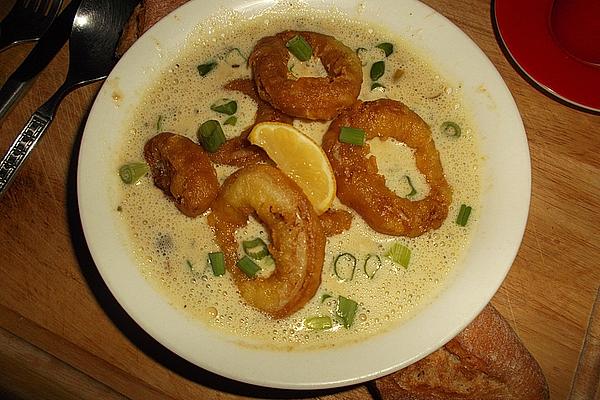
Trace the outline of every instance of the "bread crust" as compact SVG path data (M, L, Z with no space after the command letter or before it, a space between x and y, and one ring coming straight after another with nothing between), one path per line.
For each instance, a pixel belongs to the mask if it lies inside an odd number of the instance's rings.
M397 372L376 380L375 385L384 400L535 400L549 399L549 393L546 381L539 365L504 319L492 306L488 305L475 320L445 346L421 360Z
M142 0L135 8L130 18L124 28L116 52L119 57L123 55L128 48L145 32L162 18L189 0Z

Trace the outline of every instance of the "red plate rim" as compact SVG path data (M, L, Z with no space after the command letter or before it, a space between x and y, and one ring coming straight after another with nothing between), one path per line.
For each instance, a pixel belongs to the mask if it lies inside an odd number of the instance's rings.
M493 5L493 15L498 33L509 55L521 70L538 85L551 94L567 102L591 111L600 112L600 67L577 60L560 47L553 37L550 28L550 16L553 0L494 0Z

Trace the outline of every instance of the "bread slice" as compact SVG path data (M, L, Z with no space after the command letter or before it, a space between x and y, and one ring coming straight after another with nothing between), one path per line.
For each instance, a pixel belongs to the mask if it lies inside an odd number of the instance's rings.
M488 305L475 320L445 346L421 360L397 372L376 380L375 384L381 396L385 400L523 400L540 400L549 398L549 392L545 378L538 363L526 349L510 326L492 306Z
M122 33L120 41L116 51L117 55L120 56L146 31L162 18L189 0L142 0L135 8Z

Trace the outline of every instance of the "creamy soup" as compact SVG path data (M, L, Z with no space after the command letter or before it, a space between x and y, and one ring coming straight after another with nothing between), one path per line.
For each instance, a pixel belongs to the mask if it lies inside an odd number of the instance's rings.
M246 60L258 39L285 30L309 30L332 35L359 53L363 66L363 84L359 99L370 100L386 97L404 102L429 124L447 179L453 190L453 199L447 219L440 228L416 238L395 237L375 232L357 214L336 200L332 207L353 212L352 227L347 231L327 239L321 286L313 298L301 310L286 318L276 320L245 304L229 274L214 276L207 262L207 253L220 251L204 215L193 219L182 215L148 175L135 185L123 185L119 213L130 231L133 252L144 276L177 308L202 323L238 338L278 349L303 349L337 346L368 338L400 324L430 302L448 281L469 244L470 235L477 220L480 189L480 161L476 135L462 101L460 83L446 81L424 55L384 29L347 19L340 13L308 10L304 7L285 5L251 20L244 20L230 11L202 25L190 37L186 45L144 95L132 119L117 162L142 161L144 143L160 131L175 132L197 141L196 132L200 124L210 119L220 120L227 138L234 137L253 123L256 103L239 92L225 91L222 86L231 79L251 77ZM415 199L424 198L428 192L427 182L416 168L413 151L400 142L376 139L368 143L388 186L399 196ZM336 303L340 295L358 302L358 306L352 326L346 328L336 317ZM210 110L210 105L223 98L236 100L238 107L236 125L223 124L228 117ZM298 129L319 143L330 122L294 121ZM248 225L236 233L240 241L261 237L268 243L267 232L258 220L252 218ZM384 255L395 242L411 249L410 263L405 268ZM324 74L317 59L310 65L300 63L290 55L289 67L298 76ZM304 320L316 316L331 316L334 325L327 330L308 329ZM372 63L385 60L386 72L378 81L383 87L373 88L369 73ZM339 259L340 277L334 273L334 259L344 252L356 257L356 268L351 280L346 257ZM461 204L474 208L466 227L459 226L456 221ZM461 137L450 136L439 128L446 121L453 121L461 127ZM200 76L197 66L215 60L217 67L205 76ZM234 171L234 167L215 165L220 182ZM383 42L393 43L394 51L388 57L376 46ZM275 266L263 262L264 274Z

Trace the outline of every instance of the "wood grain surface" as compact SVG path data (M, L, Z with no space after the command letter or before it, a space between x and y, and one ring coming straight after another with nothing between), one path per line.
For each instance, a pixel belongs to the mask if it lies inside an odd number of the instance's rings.
M369 385L317 392L271 390L242 384L209 373L186 362L161 346L135 324L114 300L100 278L85 244L78 215L75 186L77 152L83 125L100 83L77 90L65 98L51 127L0 204L0 397L53 399L76 398L191 399L278 398L371 399ZM482 0L423 0L447 17L469 35L492 61L506 82L516 101L525 125L531 154L533 181L531 208L524 239L511 271L493 301L541 365L549 383L552 399L568 399L600 281L598 262L600 252L600 116L569 107L537 90L507 60L493 30L489 2ZM65 47L36 81L29 93L0 124L0 149L4 152L31 114L61 83L66 71L69 50ZM0 84L5 81L32 48L24 44L0 53ZM12 2L0 1L0 18L6 14Z

